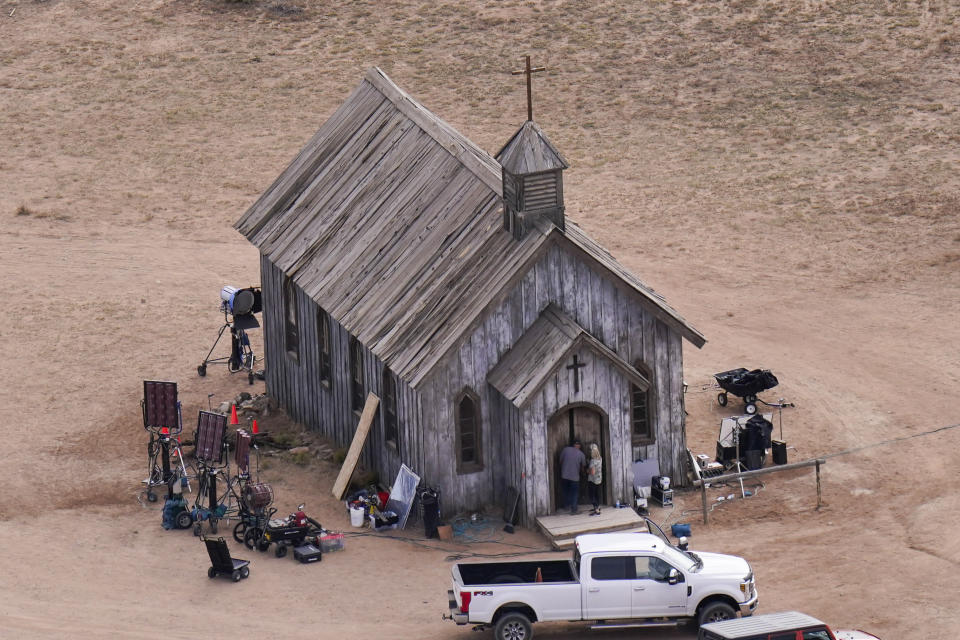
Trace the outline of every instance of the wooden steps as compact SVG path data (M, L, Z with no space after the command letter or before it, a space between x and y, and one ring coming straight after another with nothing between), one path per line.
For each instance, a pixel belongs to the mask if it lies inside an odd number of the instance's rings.
M562 549L573 548L575 536L591 533L602 533L620 531L645 530L644 519L632 509L606 507L601 510L601 514L597 516L590 516L588 508L577 515L561 514L537 517L537 525L556 549Z

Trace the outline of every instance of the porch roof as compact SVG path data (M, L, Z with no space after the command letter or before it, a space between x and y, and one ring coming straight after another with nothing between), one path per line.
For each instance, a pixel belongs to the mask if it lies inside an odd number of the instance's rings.
M549 303L536 320L488 374L487 381L518 408L524 407L571 354L585 347L599 357L606 359L642 390L648 389L650 384L646 377L626 362L555 305Z

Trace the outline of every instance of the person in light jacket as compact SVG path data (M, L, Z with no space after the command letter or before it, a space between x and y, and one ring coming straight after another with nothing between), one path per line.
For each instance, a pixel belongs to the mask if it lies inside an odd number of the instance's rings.
M590 499L594 510L589 515L600 515L600 501L602 478L602 459L598 445L595 443L590 444L590 461L588 467L587 483Z

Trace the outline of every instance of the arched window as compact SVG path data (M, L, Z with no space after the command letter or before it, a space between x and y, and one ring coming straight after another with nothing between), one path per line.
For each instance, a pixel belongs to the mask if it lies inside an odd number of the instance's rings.
M365 400L363 378L363 367L362 363L363 353L362 345L352 336L349 341L349 358L351 393L351 406L353 410L358 412L363 410Z
M323 309L318 309L316 321L317 325L319 360L319 376L320 380L325 386L330 387L331 381L331 372L330 325L328 315Z
M397 414L397 394L395 378L389 368L384 366L382 372L382 419L384 431L384 442L399 452L399 434Z
M289 276L285 276L283 284L283 298L285 325L284 337L286 353L295 361L299 363L299 340L298 317L297 299L296 292L293 281Z
M481 420L479 399L472 390L467 389L460 395L455 407L456 433L456 446L458 470L461 474L479 471L483 469L480 430Z
M653 409L655 402L653 390L653 378L648 368L640 362L636 362L634 367L650 381L650 386L646 391L631 383L631 425L632 445L641 446L653 444L655 440L655 434L653 414Z

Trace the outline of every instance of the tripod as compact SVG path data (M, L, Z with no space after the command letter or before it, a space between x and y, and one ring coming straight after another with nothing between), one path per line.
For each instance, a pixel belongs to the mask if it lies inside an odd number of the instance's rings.
M158 432L150 430L150 439L147 446L149 476L141 482L146 486L146 497L149 502L157 502L157 494L153 492L153 487L166 485L168 489L168 499L173 499L174 490L173 486L175 482L182 481L186 482L186 489L190 491L189 480L182 454L180 441L169 434L168 430L163 429ZM171 469L171 458L175 459L177 466Z
M197 369L198 375L204 378L208 364L226 364L231 374L243 370L247 371L249 384L254 384L254 374L253 370L256 359L251 347L249 337L244 329L240 328L235 318L231 321L228 310L223 306L224 323L220 328L213 344L207 355ZM229 329L231 338L231 352L229 356L210 358L227 329Z

